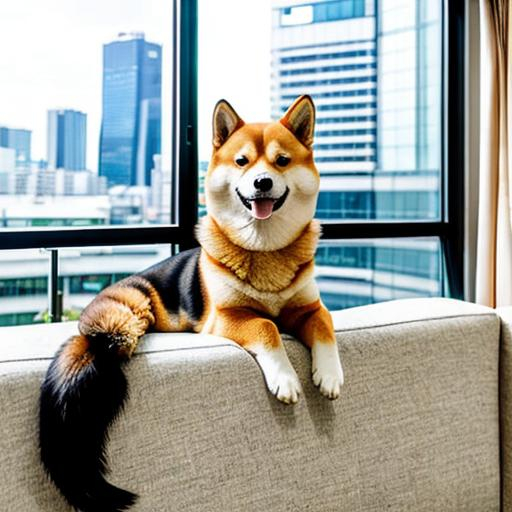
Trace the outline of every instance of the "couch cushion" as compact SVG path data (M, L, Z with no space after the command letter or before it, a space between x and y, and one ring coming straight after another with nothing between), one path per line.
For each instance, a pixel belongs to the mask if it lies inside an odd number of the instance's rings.
M512 307L498 308L498 313L502 320L501 335L500 368L500 417L502 450L502 510L507 511L512 509Z
M113 428L110 449L113 482L142 495L134 511L302 511L379 511L386 510L445 511L499 510L498 346L499 342L499 320L491 310L455 301L431 299L398 301L334 313L346 381L340 400L330 402L321 396L311 383L309 354L303 346L285 335L286 347L305 390L296 406L284 406L267 393L260 370L251 356L230 341L208 336L184 334L148 334L127 370L132 393L124 414ZM55 348L77 328L72 324L0 329L6 351L0 347L0 402L3 417L0 423L0 466L2 470L1 511L68 511L38 465L36 438L38 386Z

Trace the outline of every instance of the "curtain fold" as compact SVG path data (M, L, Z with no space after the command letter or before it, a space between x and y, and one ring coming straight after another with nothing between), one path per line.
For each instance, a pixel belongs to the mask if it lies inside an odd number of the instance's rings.
M481 50L480 61L481 65L480 80L481 93L480 100L480 132L479 199L476 286L476 302L493 307L512 305L512 205L511 201L512 123L512 99L510 57L512 46L512 39L510 31L512 25L510 0L480 0Z

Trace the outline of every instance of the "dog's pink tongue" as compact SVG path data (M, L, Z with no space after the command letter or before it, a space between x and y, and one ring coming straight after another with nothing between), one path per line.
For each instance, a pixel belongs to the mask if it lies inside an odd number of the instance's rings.
M269 218L272 214L273 210L274 200L270 199L258 199L251 202L252 208L251 212L253 216L257 219L263 220Z

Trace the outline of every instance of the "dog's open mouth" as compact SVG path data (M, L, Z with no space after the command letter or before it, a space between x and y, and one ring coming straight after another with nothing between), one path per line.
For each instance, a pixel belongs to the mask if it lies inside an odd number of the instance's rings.
M253 217L259 220L263 220L267 219L284 204L285 201L289 192L288 186L283 194L283 195L278 198L264 197L245 198L237 188L236 191L242 203L251 213Z

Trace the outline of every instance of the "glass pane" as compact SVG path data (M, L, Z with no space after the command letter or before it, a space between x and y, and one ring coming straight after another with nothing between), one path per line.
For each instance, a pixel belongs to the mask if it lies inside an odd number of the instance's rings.
M246 121L277 120L298 95L311 94L318 108L315 141L315 160L322 178L317 213L319 219L426 220L434 221L440 219L440 206L442 119L442 0L427 3L419 0L322 0L308 3L303 0L219 0L215 2L199 0L199 157L202 176L206 171L211 150L211 114L217 99L226 98ZM252 23L232 23L249 18Z
M171 246L167 245L128 246L63 249L59 251L59 272L61 280L61 288L63 292L63 309L64 315L68 320L77 319L82 309L104 288L132 274L143 270L171 255Z
M172 2L155 2L140 0L108 2L97 0L74 2L25 0L21 2L0 2L0 46L5 49L0 64L0 227L77 226L98 226L114 224L154 224L170 222L170 205L172 62Z
M132 274L142 270L170 256L172 247L165 245L105 247L85 248L59 249L59 288L63 293L63 321L77 320L81 311L103 288ZM49 251L35 250L20 250L0 251L0 326L48 322L48 291Z
M43 250L32 249L28 250L18 250L0 251L0 327L44 322L47 316L48 304L48 295L47 291L49 264L49 253Z
M323 301L329 309L335 310L394 299L420 297L443 296L444 268L440 242L436 239L383 239L379 240L329 241L321 242L316 255L316 278Z

